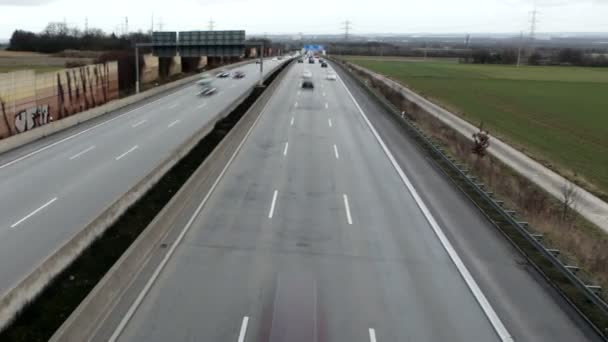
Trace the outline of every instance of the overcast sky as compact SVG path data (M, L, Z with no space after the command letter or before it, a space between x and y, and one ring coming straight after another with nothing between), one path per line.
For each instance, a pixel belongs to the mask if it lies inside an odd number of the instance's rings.
M341 32L341 21L352 20L352 33L448 33L517 32L529 30L530 13L536 4L539 11L537 28L539 32L608 32L608 0L392 0L301 0L297 1L281 0L45 0L0 0L0 39L9 38L14 29L41 31L49 21L64 21L73 26L84 27L86 17L90 27L101 28L106 31L121 30L125 17L129 17L129 30L149 30L153 14L156 31L162 19L163 30L192 30L207 29L210 18L214 20L216 29L244 29L249 33L297 33L312 34Z

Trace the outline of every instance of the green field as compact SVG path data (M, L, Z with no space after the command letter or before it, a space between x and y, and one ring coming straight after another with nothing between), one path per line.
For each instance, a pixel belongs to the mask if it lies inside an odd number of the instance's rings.
M363 57L350 57L348 60L397 80L459 114L472 123L477 124L483 122L493 135L499 136L543 163L571 177L575 174L578 181L586 184L589 189L605 198L608 193L608 68L540 67L527 66L518 68L514 66L460 64L440 61L420 62L385 60Z

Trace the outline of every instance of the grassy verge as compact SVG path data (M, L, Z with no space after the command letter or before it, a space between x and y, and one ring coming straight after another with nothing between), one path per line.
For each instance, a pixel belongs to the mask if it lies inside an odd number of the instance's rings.
M213 150L259 96L263 88L256 88L252 94L246 99L226 118L218 122L211 133L201 140L191 151L160 179L158 183L130 208L101 236L94 242L69 266L50 283L38 297L24 308L10 325L0 333L0 341L28 342L47 341L76 308L132 243L147 226ZM265 83L270 83L283 68L279 68Z
M486 216L571 303L591 321L604 336L608 339L608 316L594 305L540 252L456 170L429 145L410 125L415 125L420 128L436 142L443 146L447 154L452 156L462 164L494 193L497 198L505 199L505 207L511 208L519 213L519 218L529 222L531 230L545 234L546 245L562 250L562 260L571 260L583 268L580 275L590 281L592 278L605 288L608 284L608 237L596 227L570 211L566 217L563 216L563 207L551 196L495 159L488 157L480 159L471 153L472 143L432 116L415 109L398 93L380 83L368 78L364 74L357 73L358 78L366 80L371 85L368 89L373 93L391 110L398 113L404 108L410 116L412 124L403 123L404 128L410 131L420 146L449 177L475 204Z
M608 68L550 67L524 67L460 64L433 61L414 63L358 57L346 59L374 71L389 76L413 89L476 125L483 122L493 135L497 136L602 198L608 200L608 119L605 96L608 92Z

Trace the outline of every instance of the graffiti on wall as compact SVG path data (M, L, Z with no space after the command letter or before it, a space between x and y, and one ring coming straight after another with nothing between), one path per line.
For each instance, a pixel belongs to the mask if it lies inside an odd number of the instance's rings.
M18 134L46 124L53 120L51 116L50 118L49 111L49 105L42 105L22 111L15 116L14 126Z
M0 74L0 139L28 131L55 121L98 106L118 97L118 74L116 61L104 64L89 65L83 67L73 68L45 74L37 74L30 72Z

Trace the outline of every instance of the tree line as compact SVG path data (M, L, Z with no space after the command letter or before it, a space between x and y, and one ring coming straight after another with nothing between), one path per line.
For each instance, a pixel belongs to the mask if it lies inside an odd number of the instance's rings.
M147 42L151 41L150 35L140 32L118 36L113 33L108 34L99 29L94 28L82 31L77 28L68 26L64 23L58 22L53 22L48 24L42 32L38 33L22 30L18 30L14 31L8 45L8 50L23 51L30 51L44 53L55 53L67 50L88 50L95 51L124 50L132 48L134 42Z
M567 48L561 49L548 49L538 49L527 55L522 51L521 62L522 64L526 63L532 65L565 65L595 67L608 67L608 54L600 52L597 53L587 52L580 49ZM473 50L470 56L465 57L465 62L471 62L477 64L517 64L519 50L506 48L501 50L479 49Z

